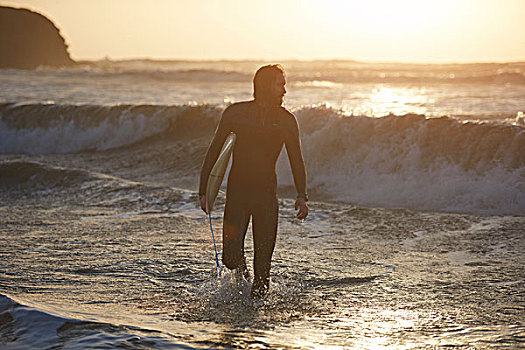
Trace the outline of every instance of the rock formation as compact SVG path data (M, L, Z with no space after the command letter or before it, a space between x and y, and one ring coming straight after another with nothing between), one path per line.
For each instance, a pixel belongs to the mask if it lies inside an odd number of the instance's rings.
M65 66L74 64L74 62L70 57L65 42L58 29L51 21L44 16L26 9L19 9L0 6L0 68L8 68L33 69L39 66Z

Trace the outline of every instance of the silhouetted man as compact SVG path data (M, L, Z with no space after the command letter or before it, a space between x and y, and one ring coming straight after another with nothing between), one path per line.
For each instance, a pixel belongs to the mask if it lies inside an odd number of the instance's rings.
M222 262L230 269L236 269L247 277L247 271L244 250L244 239L251 216L252 220L254 247L254 279L251 293L252 297L263 297L269 289L269 275L271 260L275 245L278 221L278 203L276 193L276 162L284 143L286 147L293 174L297 195L295 206L298 210L297 218L304 219L308 214L306 186L306 173L301 148L298 125L295 116L281 106L286 92L285 86L286 82L283 68L279 65L268 65L260 68L254 76L254 100L232 104L224 111L214 137L206 155L201 172L199 192L201 208L206 212L206 187L209 175L227 136L231 131L237 135L231 170L228 178L223 227L223 249Z

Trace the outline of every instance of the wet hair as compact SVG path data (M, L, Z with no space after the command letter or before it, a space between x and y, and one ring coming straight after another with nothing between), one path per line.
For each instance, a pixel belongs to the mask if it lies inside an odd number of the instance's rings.
M254 90L253 95L257 103L263 105L273 105L277 103L280 105L280 97L276 97L273 91L273 85L276 80L281 76L285 77L285 72L283 67L278 64L272 64L263 66L257 70L254 76L253 81Z

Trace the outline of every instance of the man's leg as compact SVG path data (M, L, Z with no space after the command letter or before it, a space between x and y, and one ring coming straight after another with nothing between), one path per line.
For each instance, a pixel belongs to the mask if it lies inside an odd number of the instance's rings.
M257 198L258 201L257 206L252 212L253 220L254 256L254 279L252 289L252 296L259 297L264 296L267 292L269 288L269 275L272 255L275 246L278 222L278 202L275 194L262 196Z
M235 269L237 268L246 269L246 264L244 254L244 241L250 217L250 214L247 206L244 200L234 191L228 191L227 196L224 214L223 227L223 249L222 260L225 266L230 269Z

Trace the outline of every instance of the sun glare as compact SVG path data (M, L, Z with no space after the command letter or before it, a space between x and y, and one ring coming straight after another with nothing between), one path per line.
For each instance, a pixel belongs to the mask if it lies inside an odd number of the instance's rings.
M360 115L362 114L380 117L390 114L402 115L407 113L407 109L413 113L424 114L428 113L427 105L433 103L426 95L424 90L416 87L393 87L377 86L371 90L362 103L356 108L349 108L354 115Z
M320 8L316 8L317 13L324 13L325 19L331 23L337 22L347 27L358 27L363 30L390 35L403 35L414 31L414 28L430 28L444 22L451 13L453 9L453 2L444 0L439 2L434 2L415 0L400 0L396 1L386 0L350 1L328 0L320 5Z
M373 52L380 60L382 55L387 55L391 57L407 55L417 57L418 51L427 50L438 43L446 46L446 38L454 35L457 25L463 26L459 18L465 10L464 3L456 3L450 0L436 1L403 0L395 1L385 0L351 1L328 0L321 2L312 2L309 9L326 28L330 28L331 40L351 46L351 54L357 51L366 51ZM454 29L451 24L456 24Z

